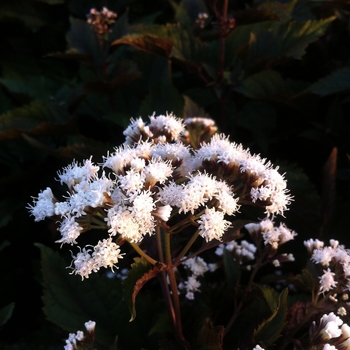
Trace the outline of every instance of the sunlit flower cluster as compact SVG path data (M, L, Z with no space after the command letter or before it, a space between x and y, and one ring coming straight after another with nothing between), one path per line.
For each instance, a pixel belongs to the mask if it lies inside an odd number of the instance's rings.
M84 246L73 257L73 272L87 278L91 272L96 272L102 267L118 268L118 260L122 258L119 242L127 241L131 244L137 244L143 240L145 236L153 236L156 232L157 227L172 234L179 233L186 227L195 226L199 235L207 242L214 240L220 241L225 233L231 226L232 217L238 214L242 204L262 206L268 214L282 214L291 199L286 190L286 181L270 163L256 155L252 155L240 145L232 143L224 135L214 135L210 141L201 143L199 150L191 147L191 142L184 144L185 136L192 135L193 130L186 130L186 125L193 125L196 121L206 129L214 130L212 123L206 123L200 117L184 122L171 114L157 116L151 115L149 125L140 118L133 120L124 133L126 138L125 143L107 155L99 165L93 163L91 158L86 160L81 164L75 161L58 173L58 181L68 188L68 194L62 202L54 196L50 188L43 190L28 208L36 221L51 217L58 221L61 238L56 241L62 244L77 245L81 234L92 229L104 229L108 236L104 239L100 239L97 244ZM267 219L259 225L267 226L262 230L265 243L273 246L284 243L294 237L295 233L289 230L282 224L276 229ZM251 248L242 246L241 252L244 256L249 249L252 258L254 253Z

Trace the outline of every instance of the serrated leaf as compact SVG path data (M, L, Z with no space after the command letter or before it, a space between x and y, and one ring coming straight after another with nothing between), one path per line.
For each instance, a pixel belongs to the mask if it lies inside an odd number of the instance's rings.
M267 69L269 70L264 70L248 77L241 82L235 89L238 92L242 94L247 97L258 99L269 98L275 98L279 97L284 100L287 97L291 97L300 91L305 87L306 83L300 81L296 81L291 79L284 79L281 74L276 71Z
M271 345L278 339L283 328L284 327L288 309L287 305L287 301L288 289L286 288L280 293L278 305L270 317L261 324L259 326L254 332L254 335L253 335L255 343L261 342L267 345Z
M169 58L173 47L173 43L169 40L149 35L143 35L131 34L133 35L128 35L124 37L113 42L113 45L119 45L124 44L129 45L139 50L149 53L158 55Z
M136 316L136 309L135 304L137 295L146 282L153 278L160 272L164 270L165 266L159 264L159 266L153 266L147 262L147 260L143 257L134 258L134 263L132 264L127 277L123 282L124 290L123 297L127 304L131 315L129 322L133 321Z
M329 25L336 17L331 17L321 20L302 22L290 21L282 23L278 26L275 26L272 31L251 32L249 43L249 49L246 57L248 66L251 66L262 60L269 60L284 57L289 57L297 59L301 59L305 52L305 50L309 44L317 40L325 31Z
M12 315L15 305L15 303L13 302L0 309L0 326L4 325L10 318Z
M55 125L62 124L69 118L65 110L58 106L54 105L49 102L36 100L25 106L19 107L1 115L0 118L0 139L6 139L19 137L24 132L40 133L40 129L54 127Z
M290 20L286 22L268 21L247 25L239 26L232 31L226 40L225 52L226 56L225 67L230 67L238 57L242 59L245 65L246 69L251 69L254 65L261 64L267 61L275 60L284 57L289 57L299 59L303 56L308 45L316 40L324 33L328 26L336 17L331 17L321 20L302 22L298 22Z
M125 44L130 45L136 48L149 53L160 55L167 58L174 58L184 62L190 61L197 62L201 62L203 58L204 49L206 45L197 41L191 31L183 28L178 24L167 24L162 26L158 25L148 26L144 27L137 33L126 36L113 42L112 45L116 45Z
M350 89L350 67L345 67L333 72L329 75L319 80L308 87L303 93L307 93L308 92L316 94L321 96L325 96L348 90Z

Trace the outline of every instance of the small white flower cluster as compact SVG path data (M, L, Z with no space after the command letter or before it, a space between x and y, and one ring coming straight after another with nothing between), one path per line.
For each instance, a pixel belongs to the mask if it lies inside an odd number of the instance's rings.
M350 328L348 324L344 323L342 319L332 312L322 316L318 324L318 326L314 320L309 330L310 343L318 348L323 345L323 350L328 350L339 349L350 350Z
M172 229L166 223L177 214L180 222L186 216L192 218L184 224L197 226L199 233L207 242L214 239L220 240L231 224L226 218L235 215L240 207L240 202L264 206L269 214L282 214L290 200L283 177L264 159L252 155L240 145L229 142L223 135L214 135L209 143L203 143L197 151L180 141L185 133L185 123L171 115L151 116L148 126L141 118L132 121L124 133L126 140L124 144L105 157L101 167L92 163L91 159L85 160L81 166L75 161L58 174L58 180L69 188L68 195L63 202L55 198L50 188L40 193L29 208L36 221L56 216L61 219L59 229L61 236L57 243L76 245L81 234L90 229L107 229L109 237L100 241L94 246L85 246L74 258L74 273L85 277L102 267L116 267L118 260L122 258L119 245L113 242L114 237L134 243L142 241L145 236L154 234L158 225ZM294 237L294 233L282 226L278 229L266 235L266 241L280 244ZM180 225L174 233L180 232L184 227ZM243 187L246 192L239 192Z
M278 249L279 246L289 241L294 239L297 234L293 231L289 229L282 223L277 227L275 226L273 221L268 218L264 218L259 224L253 223L245 225L245 227L251 235L257 235L261 234L263 238L265 245L270 245L274 249Z
M319 293L324 293L337 288L341 290L341 291L350 289L350 255L348 250L346 250L344 246L340 245L337 240L331 239L329 246L325 246L323 241L310 239L304 242L304 244L311 255L311 259L314 263L322 266L323 273L320 277Z
M232 241L228 243L221 244L216 248L215 253L215 254L219 256L223 256L224 252L225 249L232 253L234 257L234 259L240 263L240 264L251 261L255 259L255 254L257 250L257 247L253 244L245 240L240 240L240 244L236 241Z
M209 271L209 268L206 262L200 257L194 257L184 261L183 265L186 269L192 273L184 283L181 282L178 286L179 290L186 290L186 298L190 300L194 300L194 292L200 292L200 288L201 284L198 280L198 276L203 276L205 272Z
M77 331L77 333L70 333L68 339L65 341L66 343L65 347L64 345L64 350L78 350L82 344L86 342L93 343L94 341L94 337L96 322L90 320L84 324L86 329L88 333L88 337L87 339L82 331Z

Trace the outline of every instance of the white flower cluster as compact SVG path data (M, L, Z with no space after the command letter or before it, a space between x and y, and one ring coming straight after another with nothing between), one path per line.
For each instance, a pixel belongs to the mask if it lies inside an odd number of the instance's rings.
M344 246L340 245L337 240L331 239L329 246L325 246L323 241L310 239L310 240L304 242L304 244L311 255L311 261L322 266L323 272L322 276L319 277L320 280L319 293L325 293L338 287L341 290L350 290L350 255L348 250Z
M317 325L314 320L311 326L309 332L311 343L313 345L323 345L323 350L335 350L339 349L350 350L350 328L348 324L344 323L342 319L331 312L331 313L323 315Z
M203 276L205 272L209 271L209 268L206 262L200 257L195 257L187 260L183 263L184 267L192 273L184 283L181 282L178 286L180 290L186 290L186 298L190 300L194 300L194 292L200 292L200 288L201 284L198 280L198 276Z
M234 183L238 180L244 181L247 188L247 192L242 194L245 199L255 203L266 203L266 214L283 214L291 200L291 198L286 187L286 182L283 175L278 172L278 168L273 168L271 163L262 158L258 155L253 155L247 150L243 149L242 145L238 145L229 141L225 135L221 135L215 134L208 144L203 144L196 154L196 162L202 161L201 166L208 170L213 168L213 163L220 165L220 172L228 183Z
M87 340L82 331L77 331L77 333L70 333L68 338L66 341L66 345L64 346L64 350L77 350L81 344L87 341L92 342L93 342L96 322L90 320L84 324L89 336Z
M245 227L251 235L261 234L263 238L265 245L270 245L273 249L277 249L281 245L289 241L294 239L297 234L293 231L287 228L285 224L281 223L278 227L275 226L273 221L268 218L264 218L260 223L253 223L245 225Z
M234 257L234 259L240 263L240 264L251 261L255 259L255 254L257 250L257 247L253 244L245 240L241 240L239 244L237 241L232 241L228 243L224 244L220 244L215 250L215 254L219 256L223 256L224 252L225 249L232 253Z
M269 214L282 214L290 200L283 177L264 159L252 155L240 145L229 142L223 135L215 135L209 143L203 143L199 149L195 150L181 141L181 137L185 134L185 123L171 115L162 115L157 117L151 115L149 124L144 123L141 118L133 121L124 133L126 140L124 144L106 157L100 167L92 163L91 158L85 161L80 165L75 161L58 174L58 180L69 188L68 195L63 202L55 198L50 187L40 193L29 208L36 221L57 216L60 222L59 230L62 238L56 242L75 245L83 232L94 228L107 230L110 237L99 241L96 246L85 246L74 258L74 272L84 277L102 267L114 267L122 256L118 245L112 241L116 238L138 244L147 235L154 235L157 225L164 225L177 214L180 221L191 215L191 222L185 225L196 225L200 234L207 242L214 239L220 240L231 224L227 218L237 213L240 207L239 202L264 206ZM281 243L293 237L293 233L281 226L278 231L278 237L274 238L266 236L266 240L273 244L277 242ZM178 227L178 231L172 233L180 232L184 227ZM239 192L243 187L245 192Z

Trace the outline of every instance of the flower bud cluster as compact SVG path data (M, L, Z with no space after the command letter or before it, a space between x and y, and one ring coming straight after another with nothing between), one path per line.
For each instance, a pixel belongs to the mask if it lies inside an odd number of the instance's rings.
M319 279L319 293L325 293L331 291L344 292L342 291L350 289L350 255L348 250L346 250L344 246L340 245L337 240L331 239L329 246L325 246L323 241L310 239L310 240L303 242L311 256L311 261L320 266L323 272Z
M93 321L89 321L84 324L88 334L86 337L82 331L77 331L77 333L70 333L68 338L66 341L66 345L64 346L64 350L79 350L86 349L88 344L89 346L90 344L89 348L93 349L93 345L95 337L95 327L96 323Z
M220 240L231 224L230 217L236 215L242 204L258 205L266 208L268 214L282 214L291 199L286 190L286 182L276 169L258 156L252 155L240 145L229 142L227 137L215 134L209 143L202 143L200 148L196 150L181 141L186 133L185 123L171 115L150 116L150 123L146 124L141 118L133 120L124 133L126 137L125 143L106 156L102 164L96 165L89 159L80 164L74 162L57 175L60 183L68 187L68 196L62 201L58 200L49 188L40 193L28 207L37 222L47 217L58 218L61 237L57 242L63 244L77 245L80 235L91 229L103 229L108 232L108 238L98 241L97 245L88 245L82 248L78 254L73 256L74 272L84 278L103 267L117 267L118 260L122 258L119 243L127 241L133 244L141 242L145 236L155 234L157 226L161 227L171 234L181 233L185 227L196 226L199 235L207 241ZM271 245L284 243L296 235L283 226L269 231L264 230L264 239ZM203 120L198 119L199 125L204 125Z
M98 11L94 8L91 9L89 14L87 16L87 23L91 24L94 30L95 31L99 34L103 34L111 32L110 27L111 25L115 23L115 19L117 18L117 14L109 10L105 7L100 11Z

